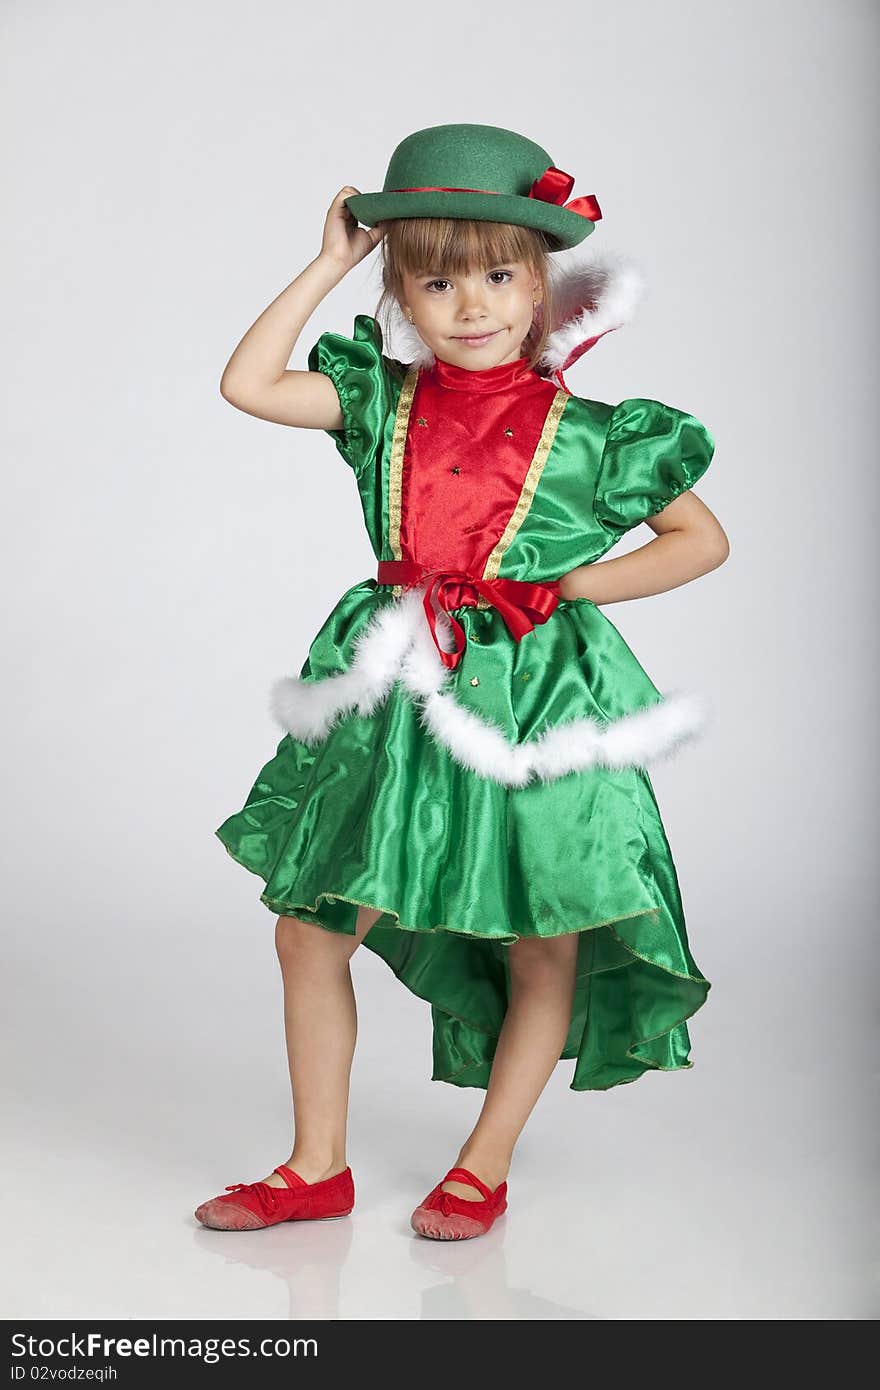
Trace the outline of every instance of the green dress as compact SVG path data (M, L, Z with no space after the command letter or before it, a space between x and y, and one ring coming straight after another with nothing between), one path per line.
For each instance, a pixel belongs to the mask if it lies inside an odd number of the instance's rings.
M423 607L424 591L366 578L343 594L315 637L297 677L281 677L273 687L272 708L284 734L245 801L215 832L231 856L265 882L260 900L272 911L353 935L360 904L383 912L363 941L432 1012L433 1079L485 1089L509 997L508 947L519 938L578 932L575 998L561 1058L574 1060L571 1090L601 1090L638 1079L645 1071L690 1068L687 1020L702 1005L710 988L690 953L675 867L646 766L698 735L706 716L700 696L659 692L604 611L588 599L560 600L550 615L517 641L498 608L482 599L449 610L464 633L464 650L454 670L442 662ZM435 567L445 535L452 566L540 585L598 558L628 531L700 479L712 457L715 442L697 418L660 402L635 397L613 406L576 396L516 364L473 374L445 363L409 368L383 355L381 330L372 316L355 317L353 337L324 332L309 353L309 369L327 374L336 385L345 425L329 434L352 471L376 561L407 559L417 536ZM439 612L448 652L452 626Z

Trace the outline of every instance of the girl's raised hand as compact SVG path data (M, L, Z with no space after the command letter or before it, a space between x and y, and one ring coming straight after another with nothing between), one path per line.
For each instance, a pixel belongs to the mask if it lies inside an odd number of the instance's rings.
M355 217L345 205L345 198L361 191L351 186L345 186L335 196L326 216L321 251L321 255L336 262L346 272L355 266L373 250L385 233L385 228L381 223L371 228L360 227Z

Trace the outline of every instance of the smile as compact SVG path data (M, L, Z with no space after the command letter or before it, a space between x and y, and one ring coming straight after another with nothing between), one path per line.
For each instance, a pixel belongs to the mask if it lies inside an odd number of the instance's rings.
M476 336L460 336L455 339L471 346L479 346L487 342L502 330L496 330L493 332Z

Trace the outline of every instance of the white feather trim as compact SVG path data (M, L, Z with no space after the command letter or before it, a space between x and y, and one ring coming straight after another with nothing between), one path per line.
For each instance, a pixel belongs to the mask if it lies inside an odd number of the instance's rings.
M708 707L702 695L673 691L651 705L605 724L591 718L573 719L523 743L511 743L500 728L459 704L452 693L443 689L453 677L438 656L423 610L424 586L416 586L375 613L355 642L351 669L315 682L286 676L272 686L270 709L277 722L294 737L309 745L323 741L335 720L348 713L371 714L398 681L420 707L420 719L430 734L462 765L478 775L512 788L526 785L533 777L546 781L595 766L618 768L648 765L668 755L701 732L708 720ZM437 618L448 649L452 629L447 616L441 609Z
M286 677L275 682L271 689L270 710L277 721L297 738L308 744L323 740L338 715L356 710L360 715L369 715L386 697L398 676L402 663L412 644L416 625L423 617L423 610L411 600L414 590L397 602L382 607L373 614L363 632L354 640L352 664L347 671L315 681Z
M539 364L549 374L556 370L565 370L604 334L631 321L645 290L645 277L633 260L607 254L590 262L561 268L554 282L554 293L557 297L557 320Z

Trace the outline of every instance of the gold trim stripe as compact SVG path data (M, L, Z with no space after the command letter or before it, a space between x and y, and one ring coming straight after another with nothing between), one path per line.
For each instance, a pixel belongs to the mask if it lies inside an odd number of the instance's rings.
M403 461L411 410L419 373L418 367L411 367L407 372L398 397L389 463L389 486L388 507L389 513L388 536L393 560L403 559L401 548L402 490ZM401 597L404 587L398 583L392 590L394 597Z
M501 537L488 557L483 573L483 579L493 579L497 577L503 557L524 521L530 508L553 442L564 409L569 396L564 390L558 388L546 416L537 445L523 484L519 498ZM491 605L481 595L476 606L484 609Z

